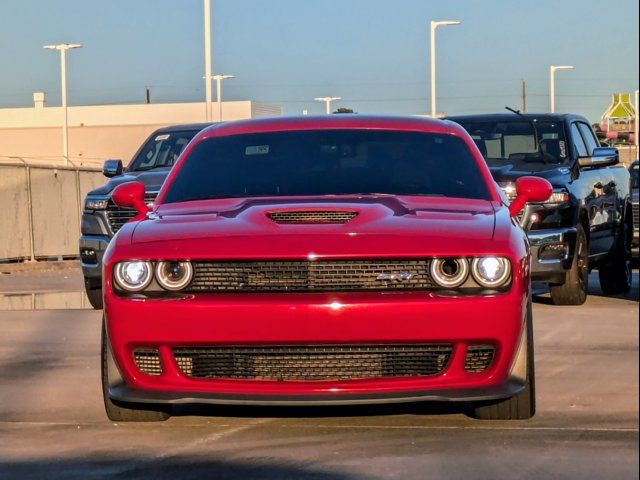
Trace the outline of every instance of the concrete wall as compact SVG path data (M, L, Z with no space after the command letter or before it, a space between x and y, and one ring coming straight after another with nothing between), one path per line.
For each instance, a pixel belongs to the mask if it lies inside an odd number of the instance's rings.
M0 260L23 260L45 258L78 257L78 238L80 234L80 219L82 211L82 202L88 191L104 183L104 178L99 170L6 165L0 164Z

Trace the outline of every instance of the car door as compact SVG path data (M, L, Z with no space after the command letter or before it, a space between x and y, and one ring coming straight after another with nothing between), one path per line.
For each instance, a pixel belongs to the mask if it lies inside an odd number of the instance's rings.
M613 244L613 227L616 223L616 187L611 184L613 177L607 167L590 167L581 170L579 176L584 194L585 209L588 215L590 228L589 236L590 240L590 255L596 255L608 252ZM575 157L583 157L592 155L593 151L597 146L589 125L582 122L576 121L571 124L571 135ZM584 135L587 130L591 135Z

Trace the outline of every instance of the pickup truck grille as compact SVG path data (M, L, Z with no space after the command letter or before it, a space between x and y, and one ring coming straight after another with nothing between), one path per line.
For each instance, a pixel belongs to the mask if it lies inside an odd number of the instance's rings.
M633 217L634 229L638 229L638 228L640 221L639 207L639 203L637 201L632 204L633 212Z
M114 234L126 223L135 217L136 213L135 209L125 208L119 207L110 199L106 211L107 220L112 233ZM157 196L158 192L149 192L145 194L145 202L152 203Z
M323 381L437 375L445 369L451 357L453 349L452 345L427 344L425 345L336 345L314 346L248 346L177 348L173 350L174 357L181 372L186 376L194 378L278 381Z
M437 288L429 274L429 260L392 260L376 259L372 260L289 261L204 262L194 262L194 278L186 290L193 292L291 292L356 291L427 290Z

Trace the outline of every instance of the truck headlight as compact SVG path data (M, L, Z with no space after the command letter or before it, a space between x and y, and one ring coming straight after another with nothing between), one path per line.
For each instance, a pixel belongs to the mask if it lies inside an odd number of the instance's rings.
M152 264L150 262L140 261L126 261L115 264L114 275L116 283L125 290L133 292L137 292L146 288L152 280L153 268Z
M179 290L187 286L190 282L193 276L193 268L190 262L166 261L162 261L157 263L155 271L156 278L161 287L167 290L174 291Z
M542 203L546 205L557 204L561 204L565 203L569 201L569 196L568 192L564 191L554 191L547 201L546 201Z
M508 281L511 271L511 265L507 258L490 256L486 257L475 258L472 262L471 272L474 279L482 286L488 288L494 288L502 286Z
M87 197L85 200L84 209L89 211L96 210L106 210L108 203L108 199L93 198Z

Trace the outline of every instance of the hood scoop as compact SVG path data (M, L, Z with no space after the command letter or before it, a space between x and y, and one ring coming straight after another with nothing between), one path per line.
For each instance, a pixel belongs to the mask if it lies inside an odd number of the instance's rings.
M278 224L345 224L357 216L359 212L346 210L287 210L285 211L277 211L267 213L268 218Z

